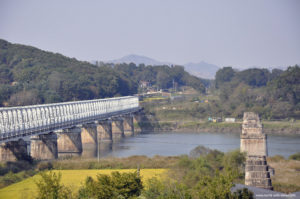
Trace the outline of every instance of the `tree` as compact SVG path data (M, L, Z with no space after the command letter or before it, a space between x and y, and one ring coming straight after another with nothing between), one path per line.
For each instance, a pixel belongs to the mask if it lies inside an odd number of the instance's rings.
M140 195L143 188L142 182L141 181L140 176L138 176L136 172L132 173L126 173L112 172L111 176L101 174L97 175L97 180L93 180L91 177L87 177L84 186L80 188L79 193L79 198L83 199L90 198L106 199L108 198L112 199L117 198L125 198L125 199Z
M220 87L223 83L228 82L232 80L236 73L233 69L232 67L222 67L224 68L220 69L216 72L215 79L215 84L216 88L220 88Z
M40 175L41 179L38 181L36 183L38 190L37 194L38 194L36 198L39 199L69 199L73 198L72 195L71 189L62 185L61 184L61 173L57 173L50 171L46 172L41 172Z

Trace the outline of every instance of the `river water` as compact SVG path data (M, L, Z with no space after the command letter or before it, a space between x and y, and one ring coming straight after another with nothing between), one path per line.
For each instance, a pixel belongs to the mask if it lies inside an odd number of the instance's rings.
M202 145L211 149L216 149L225 152L240 148L240 135L232 133L191 133L193 132L179 133L170 132L168 133L153 133L141 134L134 137L126 138L119 142L112 144L101 151L100 157L105 157L109 156L118 157L126 157L136 155L145 155L151 157L155 155L169 156L173 156L185 154L189 154L191 150L199 145ZM300 135L268 135L267 143L269 156L281 155L287 158L290 155L300 151Z

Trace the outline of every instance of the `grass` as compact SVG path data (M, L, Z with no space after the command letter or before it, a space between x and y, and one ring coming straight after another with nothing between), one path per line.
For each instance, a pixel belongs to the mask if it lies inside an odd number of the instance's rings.
M286 160L279 157L275 157L277 158L268 158L268 164L275 169L275 174L272 178L272 182L274 186L274 190L276 191L283 192L293 192L300 191L300 161L294 160Z
M136 169L138 165L142 169L151 169L170 168L176 164L180 157L172 156L159 156L157 155L153 157L141 156L133 156L121 158L111 157L105 158L101 158L99 162L96 160L83 160L79 158L74 158L66 160L58 160L52 161L53 169L64 170L70 170L75 169L73 170L88 169Z
M61 172L62 176L61 182L65 185L71 187L72 190L77 191L87 176L91 176L91 177L95 178L97 174L109 174L114 171L125 172L135 172L136 169L106 169L102 170L54 170L54 172ZM29 178L18 183L13 184L0 190L0 199L29 199L34 198L37 189L35 183L40 178L39 174ZM142 177L143 182L150 178L155 177L161 178L162 174L166 172L166 169L141 169L140 174Z

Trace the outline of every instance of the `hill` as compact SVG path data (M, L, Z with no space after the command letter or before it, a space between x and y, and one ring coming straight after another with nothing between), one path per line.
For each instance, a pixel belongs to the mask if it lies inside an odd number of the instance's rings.
M35 104L60 102L78 100L84 100L117 96L133 95L137 93L140 81L146 80L158 88L171 88L173 79L179 86L184 85L191 86L200 91L204 92L204 86L201 80L185 72L183 68L178 67L160 66L153 67L137 66L134 64L117 64L113 67L109 64L105 64L98 66L61 55L61 54L44 51L34 47L17 44L13 44L0 39L0 106L17 106Z
M125 63L129 64L131 63L135 63L137 65L143 64L147 66L148 65L156 66L159 65L166 65L170 66L173 64L171 63L158 61L154 59L144 56L137 55L133 54L132 54L122 57L122 58L109 61L106 62L110 63L119 64Z
M216 72L220 69L219 67L213 64L205 63L207 62L201 61L203 62L195 63L189 63L184 65L186 70L190 73L198 77L210 79L214 79L215 77Z
M203 62L195 63L188 63L183 65L186 71L193 75L197 77L208 79L214 79L216 73L219 68L219 67L213 64L205 63L207 62L201 61ZM125 63L128 64L133 63L137 65L143 64L147 66L149 65L154 66L165 65L169 66L176 65L176 64L169 62L164 62L160 61L144 56L133 54L131 54L118 59L106 61L105 63L119 64ZM92 64L104 63L104 62L94 61L91 61Z

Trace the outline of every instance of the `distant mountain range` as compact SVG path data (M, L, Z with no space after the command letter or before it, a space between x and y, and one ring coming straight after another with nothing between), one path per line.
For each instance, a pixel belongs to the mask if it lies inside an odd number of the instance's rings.
M203 61L202 61L198 63L189 63L184 65L185 69L185 70L194 75L198 77L210 79L214 79L216 72L221 68L216 65L207 63Z
M156 65L167 65L171 66L172 64L173 63L157 61L157 60L144 56L136 55L134 54L132 54L122 57L123 58L107 61L107 62L116 64L125 63L129 64L130 63L135 63L137 65L142 64L155 66Z
M210 79L214 79L216 73L220 68L219 66L202 61L198 63L190 63L184 64L185 70L191 74L201 78ZM118 59L106 61L104 62L109 63L117 64L124 63L130 64L128 63L134 63L137 65L142 64L155 66L156 65L170 65L168 66L174 65L178 65L178 64L167 62L158 61L149 57L132 54L131 54ZM288 67L286 66L279 66L275 67L268 67L269 70L276 68L283 70L284 70ZM260 68L262 67L254 66L251 68ZM240 68L238 69L243 70L248 69L246 68ZM90 63L95 64L96 62L97 61L93 61Z
M186 71L195 76L208 79L213 79L217 70L219 69L219 67L215 65L207 63L202 61L203 62L197 63L189 63L182 66L184 66ZM134 63L137 65L142 64L155 66L156 65L170 65L168 66L174 65L178 65L173 63L167 62L158 61L154 59L144 56L137 55L133 54L122 57L123 58L107 61L105 62L109 63L113 63L116 64L125 63L129 64L130 63ZM94 64L97 62L95 61L90 62Z

